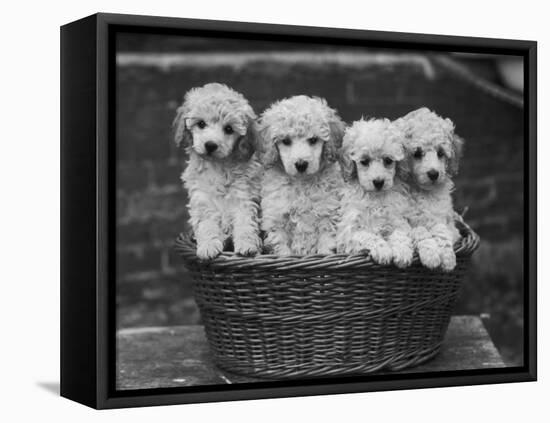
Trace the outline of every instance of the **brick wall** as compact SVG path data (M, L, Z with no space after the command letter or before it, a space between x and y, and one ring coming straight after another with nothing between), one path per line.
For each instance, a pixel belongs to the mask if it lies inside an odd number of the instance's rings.
M118 115L117 230L119 326L190 323L199 317L189 293L185 270L171 248L176 235L187 228L186 195L180 184L179 178L185 158L175 147L171 137L171 122L184 93L192 87L215 81L225 83L243 93L259 113L276 99L297 94L324 96L348 123L365 115L395 118L421 106L427 106L454 120L458 133L467 141L455 197L458 211L468 206L467 220L483 239L484 262L477 263L470 280L483 285L482 270L497 256L505 270L514 266L507 274L517 275L522 263L515 260L512 265L506 254L521 255L523 223L523 111L486 94L424 56L412 54L364 53L345 54L337 60L317 61L304 58L293 60L268 59L240 61L230 57L215 66L206 66L203 53L169 57L165 62L156 60L157 65L140 62L140 56L120 56L117 76ZM460 308L468 312L487 311L487 305L475 299L481 289L468 287ZM520 282L511 282L513 292L518 293Z

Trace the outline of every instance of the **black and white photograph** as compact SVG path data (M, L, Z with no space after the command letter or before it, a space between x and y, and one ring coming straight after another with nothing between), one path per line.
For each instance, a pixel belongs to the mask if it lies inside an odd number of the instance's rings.
M164 0L93 0L47 2L29 1L6 3L2 28L3 65L2 256L2 421L134 422L245 423L388 421L453 423L538 421L547 411L550 366L544 366L549 337L550 308L547 303L550 197L547 192L550 125L545 117L550 107L550 28L542 3L534 0L497 4L468 0L458 2L387 0L383 2L280 0L273 4L248 0L183 2Z
M299 381L422 374L520 368L525 365L526 267L526 164L525 57L515 55L414 48L386 48L367 42L353 44L280 40L122 30L116 32L115 96L116 204L116 319L115 391L236 385L263 382Z

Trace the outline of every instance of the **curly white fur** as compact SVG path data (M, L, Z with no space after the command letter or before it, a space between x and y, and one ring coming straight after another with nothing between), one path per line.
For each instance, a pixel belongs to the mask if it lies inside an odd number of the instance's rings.
M450 119L445 119L426 108L420 108L397 120L398 125L404 130L406 135L404 145L407 157L399 168L401 176L408 185L411 192L412 204L407 217L413 228L413 239L421 261L428 268L440 268L449 271L457 265L453 246L460 236L454 222L454 213L451 193L455 189L451 177L457 173L459 159L461 155L463 141L454 132L454 125Z
M338 226L337 247L339 252L351 254L368 251L375 262L382 264L394 263L397 267L408 267L413 259L413 247L410 235L411 228L405 217L409 206L409 196L407 190L396 175L396 169L399 162L405 158L402 145L403 133L395 124L386 119L372 120L362 120L353 123L345 133L340 158L344 177L349 183L345 189L341 204L342 217Z
M264 243L267 248L279 255L329 254L335 250L335 233L338 215L339 197L343 183L338 163L336 161L336 150L340 147L345 125L334 110L329 107L323 99L301 96L295 96L275 103L263 113L259 125L261 137L261 159L266 168L261 185L261 206L262 214L261 227L266 235Z
M191 90L186 94L182 105L178 110L174 123L176 130L175 140L178 145L185 143L189 158L188 164L182 176L182 180L189 195L189 220L197 242L197 256L202 259L212 259L222 252L226 241L231 237L236 252L243 255L252 255L258 253L261 248L258 219L259 205L259 174L261 165L253 154L256 134L255 127L255 115L247 100L239 93L222 84L212 83Z

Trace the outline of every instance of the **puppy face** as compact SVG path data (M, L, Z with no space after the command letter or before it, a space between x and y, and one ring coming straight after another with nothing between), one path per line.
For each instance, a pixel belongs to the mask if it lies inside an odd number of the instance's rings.
M276 103L264 112L261 118L260 127L262 150L261 158L265 165L273 165L279 163L288 175L298 177L317 174L326 164L334 161L336 148L341 142L344 128L344 124L333 109L329 108L324 100L305 96L296 96Z
M190 90L185 96L183 105L179 108L174 124L176 131L175 139L178 145L183 144L205 159L224 159L230 156L245 159L249 159L253 152L255 114L247 101L242 95L222 84L212 83L204 86Z
M414 181L419 187L429 190L445 182L449 177L447 170L447 165L452 155L450 142L434 140L431 142L412 143L407 145L408 164L411 170L411 175Z
M222 159L228 157L232 152L239 138L246 134L246 128L238 117L227 114L223 116L215 115L206 111L195 110L192 116L188 117L185 122L187 130L190 131L192 140L192 149L199 155L213 158Z
M323 150L323 142L320 137L312 132L302 135L294 135L296 136L287 135L283 137L279 136L276 142L282 164L286 173L292 176L301 175L312 175L318 172L321 164L321 158Z
M445 184L458 170L458 163L462 148L462 140L454 134L454 124L448 119L443 119L427 109L423 108L413 112L403 118L403 124L406 135L404 146L406 152L407 160L403 167L404 172L409 180L418 187L424 190L432 190Z
M357 171L359 183L367 191L378 191L389 190L393 187L395 174L395 160L390 156L381 152L377 154L364 154L359 157L356 163L358 169Z
M362 120L354 122L344 135L343 147L341 155L341 165L345 180L350 181L357 180L366 192L381 192L393 189L397 165L404 157L402 145L404 134L399 128L388 120L383 120Z

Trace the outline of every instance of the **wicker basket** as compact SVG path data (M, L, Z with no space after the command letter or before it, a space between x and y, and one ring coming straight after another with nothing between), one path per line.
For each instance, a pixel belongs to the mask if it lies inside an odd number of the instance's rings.
M227 251L211 262L200 262L196 257L195 243L183 233L175 244L193 277L196 300L200 309L212 355L218 367L230 372L264 378L285 378L369 373L381 370L398 370L418 364L435 356L440 349L469 259L479 243L479 237L463 222L456 222L463 236L456 246L457 266L453 272L428 270L420 265L416 256L411 267L404 269L376 264L366 255L342 255L291 257L263 255L248 259Z

